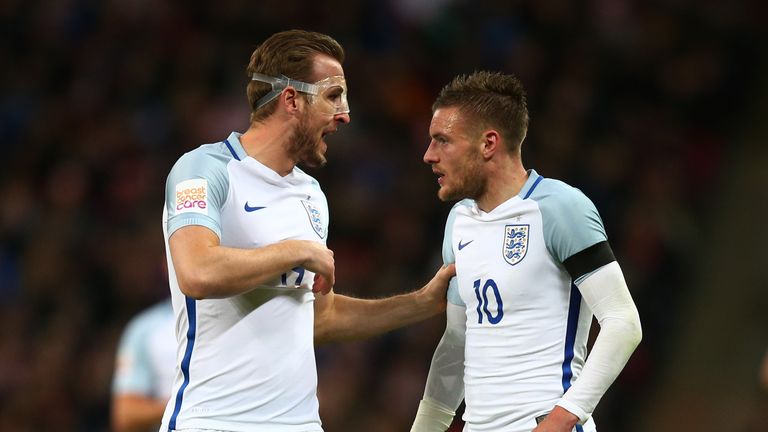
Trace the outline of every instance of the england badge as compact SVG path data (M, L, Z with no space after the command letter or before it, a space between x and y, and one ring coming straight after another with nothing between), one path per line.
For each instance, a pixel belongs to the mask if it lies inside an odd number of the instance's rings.
M528 247L529 231L530 226L527 224L521 224L519 225L506 225L503 245L503 256L506 262L511 265L515 265L521 261L526 255Z
M301 200L301 204L302 203L307 213L311 225L314 230L321 239L325 238L326 232L325 228L322 221L321 214L316 205L306 200Z

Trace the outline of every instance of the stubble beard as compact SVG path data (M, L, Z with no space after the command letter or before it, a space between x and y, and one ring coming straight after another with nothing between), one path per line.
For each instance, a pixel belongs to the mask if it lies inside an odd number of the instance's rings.
M458 201L467 198L478 200L486 191L487 180L482 168L482 159L478 151L469 155L467 161L460 172L452 177L458 178L457 183L453 186L442 186L438 192L438 196L441 201Z
M307 112L302 118L291 136L288 151L291 156L298 164L302 164L311 168L320 167L326 164L327 160L321 150L321 139L317 138L309 124L309 116Z

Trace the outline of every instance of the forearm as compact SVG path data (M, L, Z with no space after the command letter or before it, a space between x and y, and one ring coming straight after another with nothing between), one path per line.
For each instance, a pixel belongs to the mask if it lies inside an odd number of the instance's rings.
M242 249L220 246L217 238L213 241L210 231L206 233L199 231L208 229L201 227L185 227L173 235L169 240L170 250L179 286L184 294L197 299L212 298L223 298L244 293L262 284L276 279L283 273L301 264L306 259L306 255L299 242L287 241L253 249Z
M126 394L115 396L112 407L112 429L116 432L132 432L148 430L149 428L156 427L161 423L162 418L166 406L166 402L148 398L143 396Z
M579 288L587 303L600 323L600 331L582 371L579 377L557 404L579 417L582 422L589 417L601 398L622 370L634 350L641 340L642 335L639 317L618 264L614 262L605 266L582 283Z
M448 304L446 310L446 329L435 351L430 367L425 388L424 398L433 400L454 411L457 409L464 397L464 362L465 356L464 351L466 334L466 316L465 307L452 304Z
M448 281L455 275L455 265L448 265L440 268L432 279L420 289L410 293L382 299L370 300L359 299L335 294L332 292L326 296L315 297L315 344L330 342L361 339L376 335L423 320L445 310Z
M410 293L382 299L361 299L332 293L331 305L315 317L315 344L363 339L390 331L420 321L437 314L442 310L423 297L420 291Z
M447 319L446 331L438 344L431 363L423 398L419 405L416 417L411 429L412 432L441 432L447 430L453 420L456 410L464 397L464 384L463 380L464 366L465 316L465 308L458 305L448 304L446 311Z
M622 322L612 322L603 324L587 361L584 366L580 376L558 404L579 417L581 421L585 421L591 415L599 401L618 376L639 342L638 328L631 324Z
M208 260L204 261L200 266L196 294L195 298L224 298L248 292L258 286L278 279L280 275L301 264L303 260L295 248L291 248L286 244L279 243L255 249L238 249L219 246L211 248Z

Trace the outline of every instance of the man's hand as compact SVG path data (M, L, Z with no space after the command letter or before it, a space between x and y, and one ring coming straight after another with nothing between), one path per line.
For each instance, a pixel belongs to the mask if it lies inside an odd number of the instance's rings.
M447 301L446 294L448 284L451 278L455 276L456 272L454 264L450 264L441 267L430 281L418 291L421 298L426 304L434 306L436 313L445 310Z
M308 257L302 264L304 268L315 273L314 282L312 292L326 295L333 288L335 281L335 266L334 253L324 245L320 243L312 241L298 241L303 251Z
M547 415L543 421L534 428L532 432L572 432L579 419L577 416L559 406L555 406L553 410Z

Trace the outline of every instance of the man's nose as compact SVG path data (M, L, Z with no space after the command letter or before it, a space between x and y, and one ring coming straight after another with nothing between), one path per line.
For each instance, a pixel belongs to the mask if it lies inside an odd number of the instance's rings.
M430 144L425 152L423 156L423 161L428 164L432 164L436 162L437 162L435 155L434 155L432 143L430 143Z
M340 123L347 124L351 123L351 118L349 114L350 113L339 113L334 116L334 120Z

